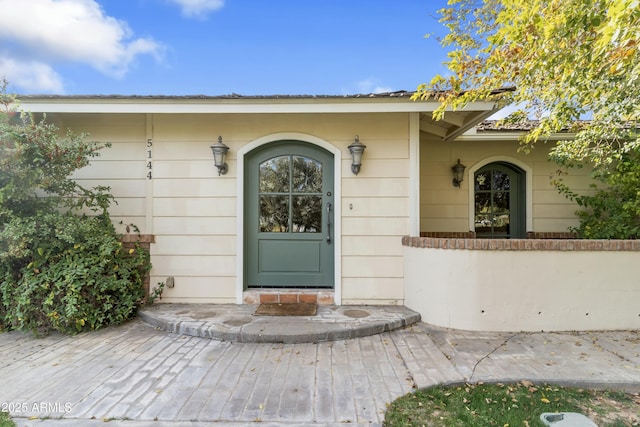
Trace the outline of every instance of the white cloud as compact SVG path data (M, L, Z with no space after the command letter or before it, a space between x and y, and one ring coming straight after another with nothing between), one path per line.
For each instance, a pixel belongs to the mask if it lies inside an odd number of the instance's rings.
M362 94L375 93L380 93L391 92L394 90L389 87L384 86L380 85L378 80L374 78L370 78L363 80L356 83L358 93Z
M49 74L55 74L51 68L53 64L66 62L86 64L106 74L116 77L121 77L126 73L136 57L143 54L153 55L157 60L162 56L163 47L151 38L132 38L132 33L126 23L106 15L96 0L32 0L26 1L0 0L0 41L6 49L5 54L14 58L14 62L39 64L50 69ZM0 75L4 71L0 67Z
M208 13L221 9L224 5L224 0L169 0L170 2L179 6L183 15L187 17L204 19Z
M8 80L12 85L27 88L33 91L63 93L63 85L60 76L47 64L35 61L20 61L10 58L4 57L0 57L0 75Z

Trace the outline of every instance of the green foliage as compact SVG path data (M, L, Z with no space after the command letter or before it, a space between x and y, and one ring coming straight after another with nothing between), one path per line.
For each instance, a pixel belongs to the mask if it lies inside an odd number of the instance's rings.
M410 393L394 401L389 407L385 415L384 426L438 426L455 427L478 426L516 426L543 427L544 423L539 418L542 413L575 412L584 414L601 426L616 426L631 425L638 417L638 403L629 395L621 392L588 390L547 385L536 385L526 380L512 384L468 384L457 386L438 386Z
M611 166L610 172L599 169L593 177L605 187L599 189L596 184L592 184L593 193L585 195L572 192L560 179L556 183L557 188L569 198L575 201L582 209L577 212L581 224L573 230L582 238L595 239L640 239L640 149L630 153L623 154L620 159Z
M157 299L161 299L162 294L164 290L165 284L165 282L158 282L156 286L147 298L147 302L150 304L154 304Z
M8 413L4 412L0 412L0 427L15 427L16 425L11 419Z
M429 84L420 85L414 99L435 98L443 103L433 115L441 119L447 109L459 109L471 102L481 100L495 101L499 106L513 102L540 122L522 140L524 152L537 141L545 139L555 133L569 131L576 133L574 137L558 142L552 151L552 158L566 167L585 165L595 169L596 176L616 172L620 156L639 149L637 126L640 115L640 0L450 0L448 7L441 10L441 21L450 31L442 40L443 46L452 47L447 64L450 74L433 78ZM590 117L588 122L578 121L584 117Z
M101 145L84 142L84 137L68 133L61 139L57 128L30 115L18 119L5 103L5 112L0 114L0 233L0 323L9 328L30 330L39 334L55 330L71 333L120 323L132 316L143 297L143 280L150 267L148 252L141 248L124 250L109 216L108 208L113 198L105 187L85 189L68 177L75 171L89 164L89 159L98 155ZM13 100L5 95L1 100Z

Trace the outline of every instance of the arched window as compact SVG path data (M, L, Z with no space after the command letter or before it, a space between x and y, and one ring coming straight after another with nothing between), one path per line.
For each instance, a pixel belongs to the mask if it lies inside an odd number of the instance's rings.
M515 165L504 162L496 162L485 165L474 173L474 225L477 238L526 238L526 187L525 172Z

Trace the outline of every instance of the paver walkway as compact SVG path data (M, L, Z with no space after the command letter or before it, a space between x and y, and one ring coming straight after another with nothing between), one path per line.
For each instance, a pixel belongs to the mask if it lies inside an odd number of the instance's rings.
M0 333L0 404L9 408L19 426L85 426L89 425L178 427L231 426L311 426L381 425L387 404L415 388L450 382L528 380L539 382L609 386L640 391L640 336L639 331L575 333L476 333L438 328L421 323L399 330L356 339L312 344L264 344L227 342L158 331L138 319L125 325L71 337L54 335L39 339L18 332Z

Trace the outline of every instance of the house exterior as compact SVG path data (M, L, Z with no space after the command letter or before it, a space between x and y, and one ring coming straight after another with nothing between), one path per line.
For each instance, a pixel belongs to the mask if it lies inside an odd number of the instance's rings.
M335 304L403 304L418 310L427 321L444 326L472 329L503 329L505 318L451 320L458 297L443 290L450 274L437 268L446 264L439 258L452 242L535 241L537 237L567 237L568 226L576 225L575 206L558 194L549 181L556 167L547 160L547 147L539 146L530 156L518 152L518 133L475 127L496 111L492 102L475 103L460 111L446 113L442 122L431 119L436 101L411 101L409 92L348 96L227 96L213 97L30 96L20 99L22 109L45 116L60 128L89 133L89 139L113 144L74 177L84 185L109 185L118 203L110 210L115 221L136 225L143 240L149 242L152 260L151 283L166 282L162 302L203 303L238 303L310 301ZM226 173L220 175L210 148L219 140L228 147ZM366 146L359 171L354 170L350 146L357 140ZM589 188L587 174L567 177L576 188ZM458 161L466 167L460 181L453 182L452 168ZM428 270L421 268L430 259L440 259L439 264ZM539 328L534 321L530 326L511 323L517 329ZM437 256L421 251L428 241ZM638 248L622 252L635 258ZM498 260L498 265L510 265L509 260ZM466 293L464 283L457 292ZM467 263L477 262L475 254Z

